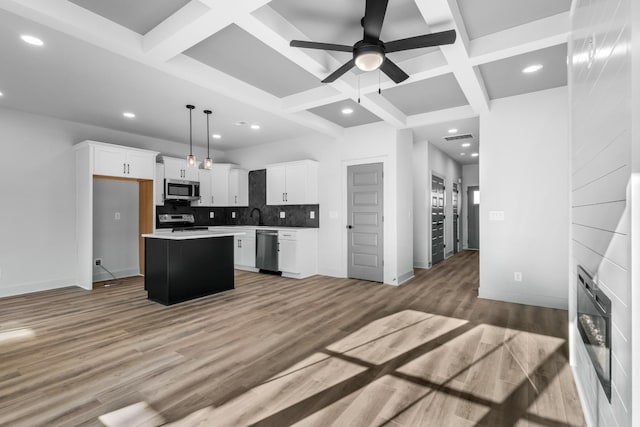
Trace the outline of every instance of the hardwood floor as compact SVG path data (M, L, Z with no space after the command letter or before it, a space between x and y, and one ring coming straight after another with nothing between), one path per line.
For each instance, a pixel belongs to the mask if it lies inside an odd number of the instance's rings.
M566 311L547 309L478 299L478 252L466 250L428 270L418 270L415 278L399 288L369 282L316 276L302 281L246 272L236 272L236 290L168 307L147 301L141 279L122 281L118 285L87 291L71 288L0 299L0 425L132 425L223 426L248 425L271 426L299 425L330 426L544 426L585 425L568 361Z

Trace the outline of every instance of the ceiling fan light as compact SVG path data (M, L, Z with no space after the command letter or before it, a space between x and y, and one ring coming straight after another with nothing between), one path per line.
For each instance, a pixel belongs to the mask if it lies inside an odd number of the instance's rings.
M364 52L355 57L355 64L360 70L365 71L373 71L379 68L382 64L384 60L384 55L380 52Z

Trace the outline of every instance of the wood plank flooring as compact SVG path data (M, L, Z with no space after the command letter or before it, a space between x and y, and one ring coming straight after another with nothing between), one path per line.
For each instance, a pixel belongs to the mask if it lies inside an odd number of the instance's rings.
M0 299L0 426L75 425L294 426L580 426L585 425L568 361L566 311L540 308L478 299L478 252L466 250L428 270L418 270L415 278L400 288L362 281L318 276L300 280L236 271L236 290L168 307L147 301L141 278L89 291L73 288Z

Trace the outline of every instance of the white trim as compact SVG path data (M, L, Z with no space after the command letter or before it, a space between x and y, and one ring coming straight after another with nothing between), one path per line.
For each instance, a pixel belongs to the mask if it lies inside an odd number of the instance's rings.
M552 297L543 295L498 291L492 290L488 291L479 286L479 298L521 304L566 310L568 306L568 300L565 298Z
M103 270L94 272L93 277L93 282L99 282L112 280L118 280L124 278L136 276L141 276L140 272L139 267L134 267L134 268L115 270L111 272L117 279L114 279L110 274Z
M415 277L414 270L412 269L398 276L398 285L401 285L409 281Z
M32 282L0 288L0 297L7 297L56 289L70 287L76 287L78 286L75 279L71 278L61 279L52 281L36 282Z

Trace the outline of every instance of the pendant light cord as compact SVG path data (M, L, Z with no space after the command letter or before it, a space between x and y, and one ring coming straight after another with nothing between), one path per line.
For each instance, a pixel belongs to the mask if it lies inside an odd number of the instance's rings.
M192 112L193 108L191 108L189 109L190 119L190 155L192 155Z
M204 110L205 115L206 113L207 119L207 158L210 158L210 133L209 120L210 114L213 112L210 110Z

